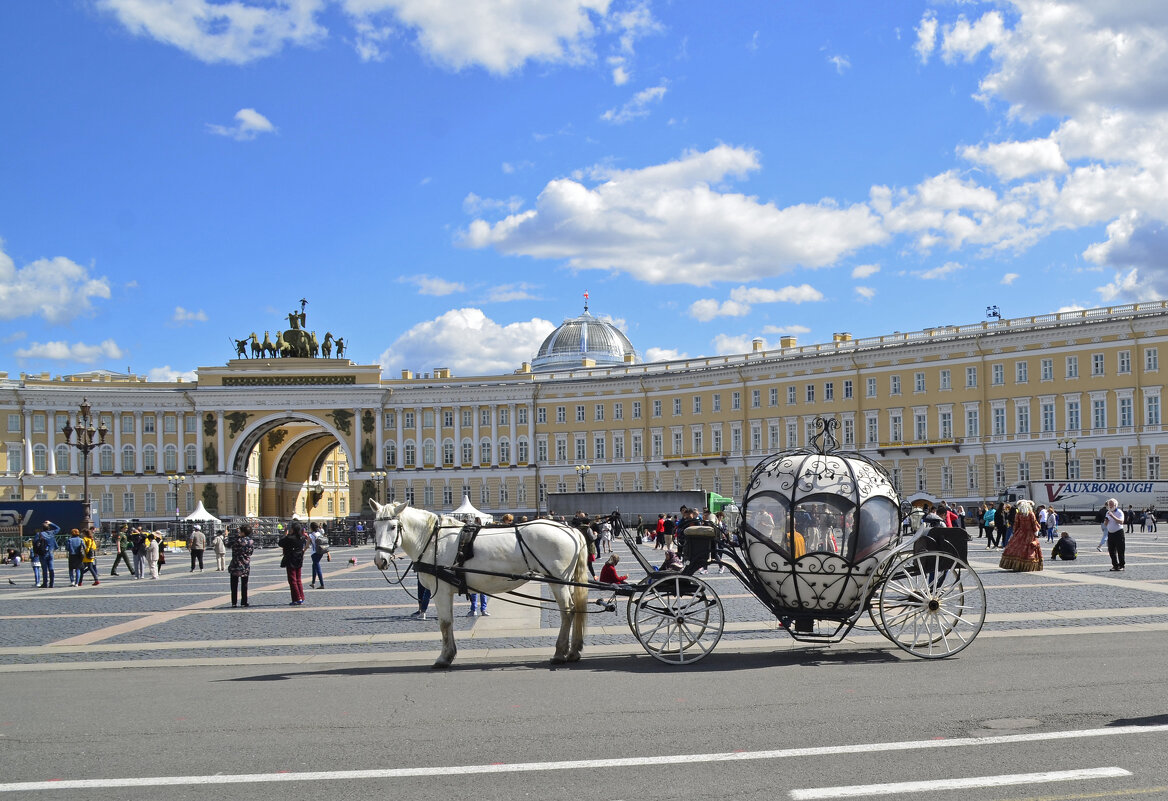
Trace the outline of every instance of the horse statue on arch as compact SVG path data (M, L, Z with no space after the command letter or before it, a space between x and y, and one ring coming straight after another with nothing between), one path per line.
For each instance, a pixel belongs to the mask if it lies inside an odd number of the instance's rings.
M265 330L265 334L263 342L261 346L264 355L267 359L270 353L270 358L276 358L277 354L276 346L271 341L269 332Z
M321 345L321 350L323 358L331 358L333 345L333 336L331 332L327 332Z
M250 340L251 358L259 359L263 352L262 346L254 330L250 335Z
M370 499L374 511L375 566L383 571L399 546L419 567L418 578L432 592L438 615L443 646L434 668L449 668L457 652L453 634L453 602L456 586L449 580L461 574L470 591L495 595L516 589L531 579L553 579L547 584L561 613L561 624L552 661L553 665L580 660L588 599L588 547L580 531L550 520L536 520L512 526L482 529L474 541L474 554L461 565L472 572L460 573L455 566L461 522L398 501L382 505ZM438 576L426 571L436 568Z

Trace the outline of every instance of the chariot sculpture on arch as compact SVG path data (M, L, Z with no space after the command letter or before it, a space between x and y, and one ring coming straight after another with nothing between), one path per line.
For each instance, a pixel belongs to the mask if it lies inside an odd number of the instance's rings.
M230 338L236 358L248 358L248 348L252 359L267 358L335 358L344 358L346 348L344 339L336 336L330 331L326 332L322 340L318 338L316 331L307 329L306 308L308 301L302 297L299 311L294 309L286 315L288 328L275 331L274 341L270 330L265 330L262 342L254 331L242 339Z

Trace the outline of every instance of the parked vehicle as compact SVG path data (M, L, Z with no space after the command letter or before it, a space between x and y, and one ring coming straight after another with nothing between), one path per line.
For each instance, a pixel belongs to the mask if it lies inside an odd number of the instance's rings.
M1114 497L1119 503L1119 507L1125 510L1130 506L1135 510L1144 510L1150 507L1161 509L1168 508L1168 481L1162 480L1144 481L1035 481L1019 483L1004 490L999 497L999 501L1013 503L1027 498L1038 504L1054 507L1062 521L1069 524L1078 521L1093 521L1109 499Z

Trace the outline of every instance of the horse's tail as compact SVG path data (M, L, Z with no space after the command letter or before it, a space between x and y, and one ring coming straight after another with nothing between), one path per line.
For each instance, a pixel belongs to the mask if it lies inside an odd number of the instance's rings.
M571 596L573 615L573 639L577 642L582 642L584 632L588 615L588 595L589 589L587 585L590 579L588 568L589 550L581 535L581 546L572 577L573 586Z

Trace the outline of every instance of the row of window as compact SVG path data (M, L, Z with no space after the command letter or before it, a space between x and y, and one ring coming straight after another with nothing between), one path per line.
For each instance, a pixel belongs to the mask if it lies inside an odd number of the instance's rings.
M1082 462L1078 459L1068 459L1061 466L1057 460L1049 459L1041 463L1042 481L1083 479ZM964 490L976 494L980 492L979 486L981 471L977 464L966 464ZM955 484L953 466L945 464L940 467L940 493L945 494L960 490ZM1115 479L1108 472L1108 463L1106 458L1095 458L1091 462L1092 479L1102 481ZM1140 480L1161 480L1161 458L1156 455L1147 456L1146 473ZM1134 458L1129 456L1120 457L1119 481L1136 480ZM996 491L1006 486L1009 480L1006 465L996 461L993 466L993 490ZM928 491L926 467L919 466L914 469L915 474L914 491ZM1020 461L1017 465L1017 482L1032 481L1031 464L1026 461ZM892 467L889 472L894 487L900 492L905 491L903 469L898 467Z
M177 433L178 421L177 415L155 414L151 413L142 415L142 434L157 434L157 418L162 420L162 433L167 434ZM31 415L32 433L46 433L49 415L43 412L36 412ZM132 414L124 414L119 417L121 434L134 434L136 427L136 417ZM23 429L21 415L17 413L8 413L7 427L8 433L21 433ZM184 434L196 434L198 420L195 415L184 415L183 420ZM55 413L53 419L55 432L61 432L69 422L69 414ZM103 425L112 432L113 428L113 419L111 415L101 415L99 421L95 421L95 425Z
M107 444L98 448L90 458L90 470L95 473L115 473L115 455L113 446ZM165 445L162 452L162 473L175 473L179 471L179 454L176 445ZM48 473L48 449L43 443L32 446L32 469L34 473ZM25 469L22 447L19 443L8 443L8 468L12 473ZM68 472L72 447L61 443L54 449L54 467L57 472ZM148 444L142 448L142 473L158 473L157 448ZM120 472L132 474L138 472L136 462L136 451L134 445L123 445ZM184 451L184 471L191 472L197 471L197 448L193 445L187 445Z

